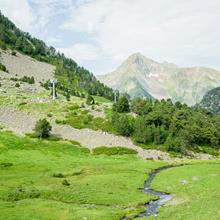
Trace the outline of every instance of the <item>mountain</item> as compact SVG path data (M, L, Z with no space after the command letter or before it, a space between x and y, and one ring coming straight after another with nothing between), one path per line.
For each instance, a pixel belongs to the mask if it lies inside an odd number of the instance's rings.
M0 64L6 65L6 64L10 65L11 62L7 62L10 58L13 62L17 62L19 68L22 69L21 65L25 65L24 63L20 63L20 68L18 61L24 60L28 61L29 59L21 55L25 55L32 59L46 63L55 66L53 76L59 80L58 89L64 94L83 96L83 97L88 94L102 96L108 99L113 100L114 95L113 90L97 80L95 76L90 72L82 67L78 66L75 61L66 57L62 54L55 50L55 48L47 46L43 41L32 37L29 33L26 33L20 30L7 18L0 12L0 49L3 50L3 55L0 59ZM15 55L12 57L6 54L10 53ZM14 70L15 66L14 68L11 64L11 70ZM46 82L45 86L49 84ZM45 75L46 80L47 80L47 76ZM18 52L16 57L16 51Z
M204 67L197 67L181 68L174 64L165 62L164 63L160 63L145 57L141 53L136 53L132 55L125 61L113 72L103 75L98 76L99 80L114 89L117 89L122 92L126 92L133 97L153 97L157 99L166 99L171 98L173 102L179 101L192 106L200 102L205 94L210 90L219 86L220 86L220 71Z
M213 89L210 91L206 93L201 102L200 102L198 106L207 110L214 113L219 114L220 114L220 87Z

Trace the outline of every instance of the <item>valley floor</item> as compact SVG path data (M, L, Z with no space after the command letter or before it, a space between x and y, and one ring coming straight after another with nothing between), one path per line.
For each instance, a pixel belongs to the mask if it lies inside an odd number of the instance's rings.
M126 216L132 219L139 213L146 209L142 205L151 200L152 196L144 194L141 190L149 172L153 169L166 165L167 162L144 161L139 159L133 155L115 156L93 155L75 143L60 141L43 141L35 140L25 137L18 137L8 132L0 132L0 219L21 220L78 219L121 219ZM178 219L191 220L220 219L219 207L220 187L218 183L220 180L220 163L217 161L184 161L192 165L183 166L162 171L155 179L152 184L155 189L170 193L175 197L167 204L161 208L157 217L150 217L147 219Z

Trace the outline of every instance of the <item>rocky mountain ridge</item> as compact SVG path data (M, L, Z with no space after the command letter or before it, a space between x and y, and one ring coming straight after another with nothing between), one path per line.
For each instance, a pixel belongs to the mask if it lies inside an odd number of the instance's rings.
M173 102L179 101L192 106L200 102L205 94L210 90L219 86L220 86L220 71L214 69L203 67L191 67L183 68L171 63L163 62L165 63L160 63L145 57L141 53L136 53L132 55L125 61L113 72L103 75L98 76L98 79L113 89L117 89L122 92L127 93L133 97L153 97L157 99L166 99L171 98Z

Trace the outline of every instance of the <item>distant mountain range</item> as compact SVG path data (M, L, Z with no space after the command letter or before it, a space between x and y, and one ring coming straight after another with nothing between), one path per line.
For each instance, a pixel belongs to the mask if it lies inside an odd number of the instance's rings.
M197 67L181 68L174 64L163 62L165 63L160 63L145 57L141 53L136 53L132 55L117 68L114 72L98 76L99 80L111 88L116 89L123 93L128 93L132 97L152 97L158 99L166 99L171 98L173 102L179 101L187 104L191 106L201 102L202 99L205 94L212 89L220 86L220 71L214 69L203 67Z

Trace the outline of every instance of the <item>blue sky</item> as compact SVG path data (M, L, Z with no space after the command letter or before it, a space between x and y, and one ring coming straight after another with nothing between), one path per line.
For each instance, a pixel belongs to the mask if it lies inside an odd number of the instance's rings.
M206 66L220 69L220 0L214 0L204 1L200 0L0 0L0 10L16 24L20 28L31 33L31 35L43 40L49 45L51 45L84 66L95 74L100 74L112 71L124 61L132 53L139 52L148 57L160 62L166 61L175 63L181 66Z

